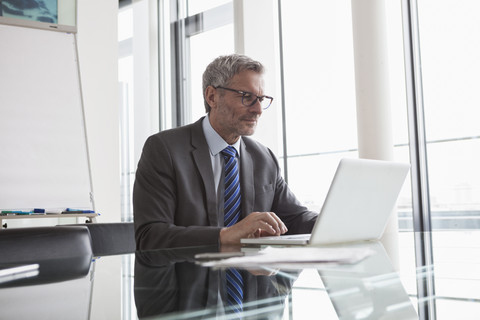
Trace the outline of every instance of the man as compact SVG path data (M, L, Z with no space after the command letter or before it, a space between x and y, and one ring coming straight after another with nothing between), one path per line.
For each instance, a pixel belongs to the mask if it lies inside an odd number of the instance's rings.
M263 64L242 55L230 55L217 58L208 66L203 76L204 99L207 116L190 125L157 133L147 139L138 166L133 194L135 233L138 249L144 249L217 244L222 245L239 244L241 238L290 233L311 233L317 214L309 211L299 203L281 176L278 163L271 150L246 136L253 135L263 107L268 107L273 98L264 95ZM224 163L229 162L232 158L239 170L238 221L231 225L224 222L224 204L230 201L225 199L225 184ZM229 146L234 148L228 159L223 150Z

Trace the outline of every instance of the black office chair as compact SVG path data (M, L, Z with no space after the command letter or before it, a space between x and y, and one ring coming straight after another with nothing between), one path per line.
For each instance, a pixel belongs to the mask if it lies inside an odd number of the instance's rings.
M3 268L16 265L39 264L39 273L37 277L26 279L22 279L6 283L6 285L33 284L68 280L78 278L87 275L90 269L92 258L91 238L87 228L79 226L74 228L70 227L37 227L0 230L0 264Z
M94 256L104 256L129 253L135 252L135 246L134 227L133 222L120 223L90 223L70 225L63 225L64 227L77 226L82 226L87 227L90 233L92 241L92 251Z

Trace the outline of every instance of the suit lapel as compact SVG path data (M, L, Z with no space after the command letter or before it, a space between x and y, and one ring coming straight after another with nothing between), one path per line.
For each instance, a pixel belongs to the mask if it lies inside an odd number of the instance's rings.
M240 179L241 183L242 203L242 216L244 217L253 212L254 198L255 193L254 184L254 178L253 161L250 153L249 153L245 144L245 140L242 140L241 147L240 173L241 175Z
M196 122L192 128L191 135L192 133L191 139L193 148L192 155L195 163L203 181L206 197L206 202L209 224L212 226L219 226L218 217L218 209L212 168L208 145L205 138L202 127L202 123L203 117L200 120Z

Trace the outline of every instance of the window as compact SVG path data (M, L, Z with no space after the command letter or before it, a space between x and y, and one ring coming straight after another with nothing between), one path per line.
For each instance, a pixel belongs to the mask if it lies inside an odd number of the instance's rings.
M122 221L133 221L131 197L136 167L146 138L157 131L159 127L159 116L157 84L158 74L156 45L150 42L154 35L152 26L156 27L156 17L151 18L149 14L151 3L145 0L126 5L121 4L118 17L119 67L118 76L121 96L120 129L122 178L121 182L122 190Z
M476 262L467 247L479 247L470 242L468 230L480 229L480 127L477 123L480 117L479 104L480 45L478 12L480 8L478 1L419 0L402 2L418 4L418 14L423 96L417 97L422 100L424 109L430 205L433 230L446 230L438 235L432 244L435 259L452 261L452 269L459 260L470 266L473 275ZM340 157L358 157L351 0L293 2L279 0L281 11L282 66L284 75L282 84L275 84L275 109L285 105L285 125L258 131L255 138L262 141L266 135L285 135L285 175L291 188L302 202L313 210L319 210L337 164ZM193 122L205 114L201 86L201 76L207 64L220 55L234 52L233 2L222 0L201 1L193 0L159 0L160 48L159 61L159 86L152 85L145 64L140 63L138 59L152 63L151 46L145 38L149 31L135 17L151 16L146 0L134 2L141 11L120 10L121 27L119 73L125 105L123 123L124 133L125 157L131 165L124 168L126 181L133 182L132 170L147 132L154 132L159 118L161 129ZM401 4L394 1L386 1L389 41L388 45L395 160L409 163L410 140L407 121L405 77L401 23ZM413 231L411 182L408 178L398 200L400 242L401 268L415 273L415 252L421 245L415 245L410 233L404 231ZM458 296L446 279L436 278L437 293L453 303L476 296ZM151 91L144 93L140 89L160 87L160 110L154 111L155 100L142 101L140 97L153 96ZM280 123L277 113L268 125L274 126ZM406 287L410 294L415 292L415 283ZM262 23L259 19L251 19L251 24ZM141 124L150 124L140 132Z
M190 122L194 122L206 114L205 109L202 88L202 75L208 64L221 55L230 54L234 52L233 23L191 36L189 39L189 63L190 69L189 86L190 90L189 94L191 107ZM207 43L208 45L208 50L204 50Z
M302 7L288 1L282 1L282 31L284 56L285 92L288 170L288 180L296 195L313 210L319 210L323 202L318 194L326 194L331 181L332 175L340 158L347 157L358 157L353 51L352 20L350 1L309 1ZM407 124L401 30L401 9L399 4L388 3L387 10L390 37L389 41L391 100L395 149L395 157L397 161L409 162ZM407 181L398 202L401 230L412 230L411 213L411 199L409 181ZM307 184L303 177L314 175ZM322 163L322 167L318 169L318 163ZM311 173L311 167L316 169Z
M448 278L444 276L446 270L435 270L435 295L445 298L436 300L436 309L441 310L461 310L465 302L479 296L473 292L466 294L473 283L480 281L478 274L478 256L472 255L472 250L478 250L480 246L472 240L471 230L480 228L480 141L480 127L477 122L480 117L480 95L478 89L480 85L480 63L478 59L480 52L479 21L480 3L474 0L457 2L444 0L438 1L418 0L418 16L421 59L421 70L423 89L423 100L430 199L431 223L433 232L433 261L448 263L451 267ZM449 317L456 317L454 312ZM461 270L457 273L453 270Z
M174 115L177 125L189 124L196 121L206 113L203 101L202 82L202 75L207 65L215 58L221 55L234 53L233 10L233 1L218 0L214 1L188 1L186 5L182 0L171 0L171 6L177 8L177 17L173 18L175 35L171 40L171 47L175 48L174 75L176 86L172 95L176 96L175 107Z
M355 94L351 14L350 1L310 1L301 6L291 1L282 1L282 20L284 60L283 64L285 79L286 130L287 134L286 148L288 160L287 164L288 182L298 198L312 210L319 211L323 203L322 195L326 194L340 157L357 157Z
M200 1L196 0L187 0L187 6L188 16L192 16L209 10L220 6L232 2L231 0L204 0Z
M285 76L286 138L288 183L303 203L313 210L320 210L329 187L339 160L345 157L358 157L354 56L351 1L308 1L299 6L289 1L281 1L283 50L284 54L283 68ZM409 163L408 134L404 66L401 5L396 2L385 2L386 6L389 62L387 66L389 72L394 148L394 160ZM399 241L400 269L402 273L413 274L413 280L408 287L409 293L416 294L414 243L412 234L404 232L413 230L410 180L408 177L397 203L399 230Z
M119 68L118 75L121 96L120 100L121 106L120 118L121 168L121 177L122 221L129 221L132 217L131 191L134 177L131 173L131 169L134 159L132 150L133 112L133 52L132 48L133 36L133 8L130 6L119 9L118 26L119 56L118 67Z
M423 93L425 116L432 224L434 229L465 229L480 228L480 198L475 195L480 195L480 127L478 123L480 116L480 94L478 90L480 83L480 60L480 38L478 34L480 23L478 16L480 3L474 0L457 2L443 1L418 1L419 25L422 65Z

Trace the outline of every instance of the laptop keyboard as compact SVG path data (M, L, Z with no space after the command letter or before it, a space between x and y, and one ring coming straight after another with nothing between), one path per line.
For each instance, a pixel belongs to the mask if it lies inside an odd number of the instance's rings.
M282 235L281 237L284 239L306 239L306 240L310 239L311 234L297 234L293 235Z

